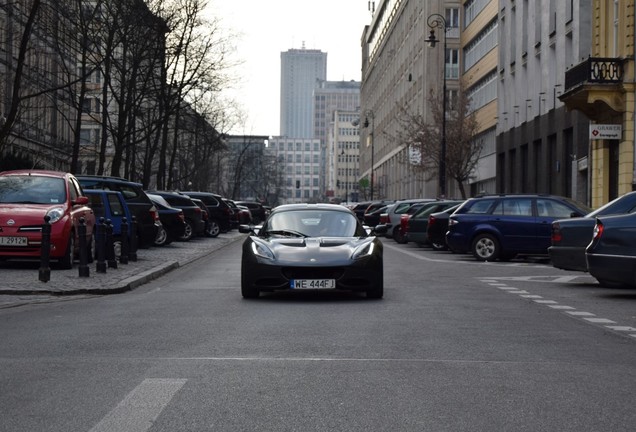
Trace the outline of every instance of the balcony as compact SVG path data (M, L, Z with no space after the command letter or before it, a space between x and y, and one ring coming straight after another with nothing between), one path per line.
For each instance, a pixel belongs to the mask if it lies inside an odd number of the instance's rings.
M565 93L558 98L564 103L568 109L576 109L585 113L590 119L595 120L608 114L625 112L625 90L623 86L624 68L624 60L619 58L604 58L590 57L581 63L569 69L565 74Z

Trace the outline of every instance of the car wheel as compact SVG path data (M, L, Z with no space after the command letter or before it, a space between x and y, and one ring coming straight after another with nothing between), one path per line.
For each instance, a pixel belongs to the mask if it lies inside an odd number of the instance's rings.
M396 227L393 232L393 237L395 241L399 244L405 244L407 243L407 239L402 230L401 227Z
M157 246L164 246L168 244L168 234L164 227L162 225L158 230L157 235L155 238L154 244Z
M366 297L370 299L382 299L384 291L383 286L383 270L381 270L379 275L378 280L373 286L366 291ZM384 268L382 262L380 262L380 269Z
M248 285L245 279L243 277L241 280L241 289L242 297L246 299L249 299L258 298L260 293L258 289Z
M192 224L189 220L185 220L185 227L184 234L178 238L181 241L188 241L193 237L194 231Z
M431 245L432 249L436 251L443 251L447 250L446 244L432 242Z
M205 231L205 235L208 237L212 237L213 238L218 236L220 232L220 227L216 220L210 220L207 226Z
M499 254L499 245L497 239L493 235L489 234L480 234L473 240L472 247L472 253L475 258L480 261L493 261L497 259Z
M68 241L66 250L62 258L58 262L60 269L72 269L73 265L74 258L75 236L74 232L71 232Z

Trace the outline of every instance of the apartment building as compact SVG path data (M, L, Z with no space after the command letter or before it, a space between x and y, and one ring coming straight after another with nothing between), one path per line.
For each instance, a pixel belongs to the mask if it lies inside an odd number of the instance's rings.
M333 120L330 124L328 135L327 156L328 165L327 188L327 197L334 202L357 202L360 198L359 184L358 180L359 174L359 112L355 110L336 110L333 114Z
M569 111L559 98L564 92L566 68L588 58L590 53L591 31L591 0L572 1L548 0L499 0L499 38L497 132L497 192L548 193L571 197L585 203L591 202L588 195L590 174L588 161L589 133L589 121L580 111Z
M636 95L635 80L635 4L634 0L594 0L585 2L591 11L591 20L588 30L591 34L590 56L570 65L564 75L564 92L559 98L568 108L583 113L592 123L589 130L589 157L582 161L589 171L591 206L597 207L623 194L636 189L636 170L635 99Z
M283 169L281 176L282 180L281 185L277 188L278 204L312 202L320 202L323 195L321 187L321 170L323 154L320 140L282 137L271 137L268 141L266 153L272 156Z

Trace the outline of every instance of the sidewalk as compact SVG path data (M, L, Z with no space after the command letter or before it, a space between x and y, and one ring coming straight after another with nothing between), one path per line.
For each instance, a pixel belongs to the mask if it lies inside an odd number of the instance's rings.
M19 296L59 296L87 294L92 295L114 294L128 291L159 277L168 272L205 256L233 242L242 240L246 235L234 230L214 238L199 237L187 242L174 242L164 247L155 247L137 250L137 261L126 264L117 263L117 268L107 268L106 273L96 273L96 263L89 264L90 277L80 277L77 265L72 270L59 270L52 266L48 283L39 281L39 263L0 262L0 308L3 303L12 302L8 297Z

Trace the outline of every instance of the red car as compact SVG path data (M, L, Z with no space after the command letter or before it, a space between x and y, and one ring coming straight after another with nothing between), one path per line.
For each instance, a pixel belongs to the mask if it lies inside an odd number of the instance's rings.
M95 217L92 209L88 206L89 200L83 193L78 181L72 174L62 172L38 170L0 171L0 259L13 258L41 258L42 228L45 216L49 216L49 222L51 227L50 246L50 260L58 262L60 268L71 269L74 259L79 253L79 240L78 229L81 217L86 220L87 248L87 257L91 258L93 245L93 232L95 224Z

